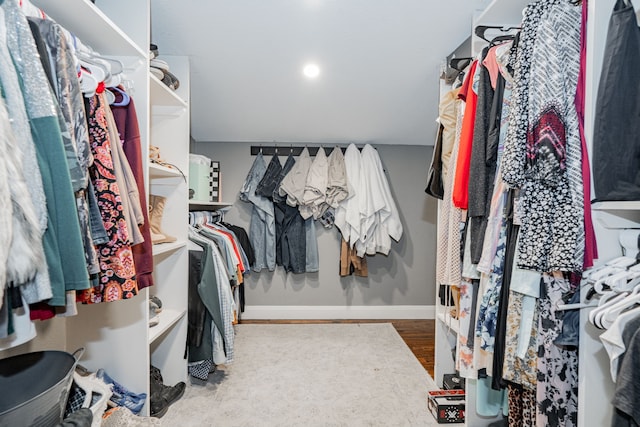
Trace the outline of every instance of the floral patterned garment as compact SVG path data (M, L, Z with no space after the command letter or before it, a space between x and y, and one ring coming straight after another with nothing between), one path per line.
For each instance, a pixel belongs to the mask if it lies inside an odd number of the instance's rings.
M475 320L472 309L476 294L474 291L474 285L470 279L463 278L459 287L460 291L459 312L459 329L456 356L456 367L461 377L468 378L477 378L477 370L474 369L473 359L474 337L471 340L468 332L471 326L475 324Z
M539 314L538 339L538 369L536 425L540 427L552 426L565 427L577 426L578 409L577 405L578 389L578 351L564 350L553 343L562 330L562 320L563 312L555 309L558 304L565 303L565 297L574 293L578 287L564 277L562 273L557 272L552 274L544 274L541 293L541 297L538 301Z
M517 349L519 340L520 324L524 294L514 291L510 291L509 297L506 333L506 340L503 369L503 379L523 386L532 390L536 390L537 378L537 346L536 348L538 325L538 310L535 311L533 321L533 327L531 331L527 353L524 359L517 356Z
M100 264L99 285L88 290L79 292L78 300L84 303L99 303L131 298L138 293L133 255L129 241L129 233L123 213L120 192L115 176L111 154L111 145L104 108L98 96L85 100L88 119L89 135L94 162L90 169L90 175L95 191L105 228L109 238L108 242L97 247Z
M489 283L480 303L477 323L476 326L476 334L480 339L480 344L482 349L488 352L493 352L495 339L497 319L505 264L505 258L507 246L507 228L503 225L500 230L500 235L496 250L496 254L493 261L492 269L489 275Z

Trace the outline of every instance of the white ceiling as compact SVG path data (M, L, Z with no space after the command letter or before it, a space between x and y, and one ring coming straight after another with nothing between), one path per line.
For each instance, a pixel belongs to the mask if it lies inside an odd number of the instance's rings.
M381 144L433 144L436 126L439 70L442 60L470 35L474 0L181 0L152 0L152 41L159 46L160 55L188 55L191 62L191 93L192 137L197 141L326 142L369 142ZM321 68L321 75L315 80L306 79L301 71L307 61L315 61Z

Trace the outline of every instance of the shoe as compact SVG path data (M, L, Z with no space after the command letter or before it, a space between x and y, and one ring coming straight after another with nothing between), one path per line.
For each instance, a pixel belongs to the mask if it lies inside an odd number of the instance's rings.
M183 382L180 382L173 386L164 385L161 370L151 364L150 371L150 413L152 417L160 418L166 413L170 405L180 399L183 395L187 385Z
M149 220L151 237L153 244L176 242L177 239L164 233L161 228L163 213L166 201L165 197L153 195L150 195L149 206Z
M150 415L153 417L160 418L168 411L169 406L179 400L184 394L187 385L183 382L180 382L173 386L169 386L159 383L151 383Z
M153 327L158 325L160 321L160 318L157 314L149 319L149 327Z
M134 414L138 414L142 409L147 397L146 393L137 394L130 391L125 387L118 383L110 377L108 375L103 369L99 369L96 375L106 383L111 385L113 390L113 394L111 397L111 402L118 406L123 406L131 410Z
M158 383L163 384L163 378L160 369L152 365L150 367L150 377L151 383L155 383L154 382Z
M150 302L154 304L156 308L154 309L156 314L162 311L162 301L157 296L153 295L149 297Z
M163 310L152 300L154 299L149 299L149 327L153 327L159 324L160 318L161 317L157 314Z

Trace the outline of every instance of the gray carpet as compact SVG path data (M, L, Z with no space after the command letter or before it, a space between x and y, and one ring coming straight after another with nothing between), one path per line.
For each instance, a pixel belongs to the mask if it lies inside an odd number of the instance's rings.
M391 324L332 324L236 325L235 362L211 374L208 383L189 385L182 399L174 404L162 419L164 426L270 427L295 426L438 426L427 408L427 391L437 387Z

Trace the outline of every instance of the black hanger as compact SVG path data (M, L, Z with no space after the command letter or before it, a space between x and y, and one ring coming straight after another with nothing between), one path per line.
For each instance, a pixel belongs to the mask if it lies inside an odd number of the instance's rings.
M515 34L512 34L508 35L500 35L493 38L490 42L490 47L496 46L505 42L515 40L516 36Z
M452 58L449 62L449 66L454 69L460 72L462 72L470 65L474 58L470 57L463 57L461 58Z
M490 39L486 38L485 34L487 30L491 29L492 30L498 30L504 33L507 33L516 30L520 30L522 27L512 26L507 27L501 26L480 25L475 27L475 35L487 42L491 43Z

